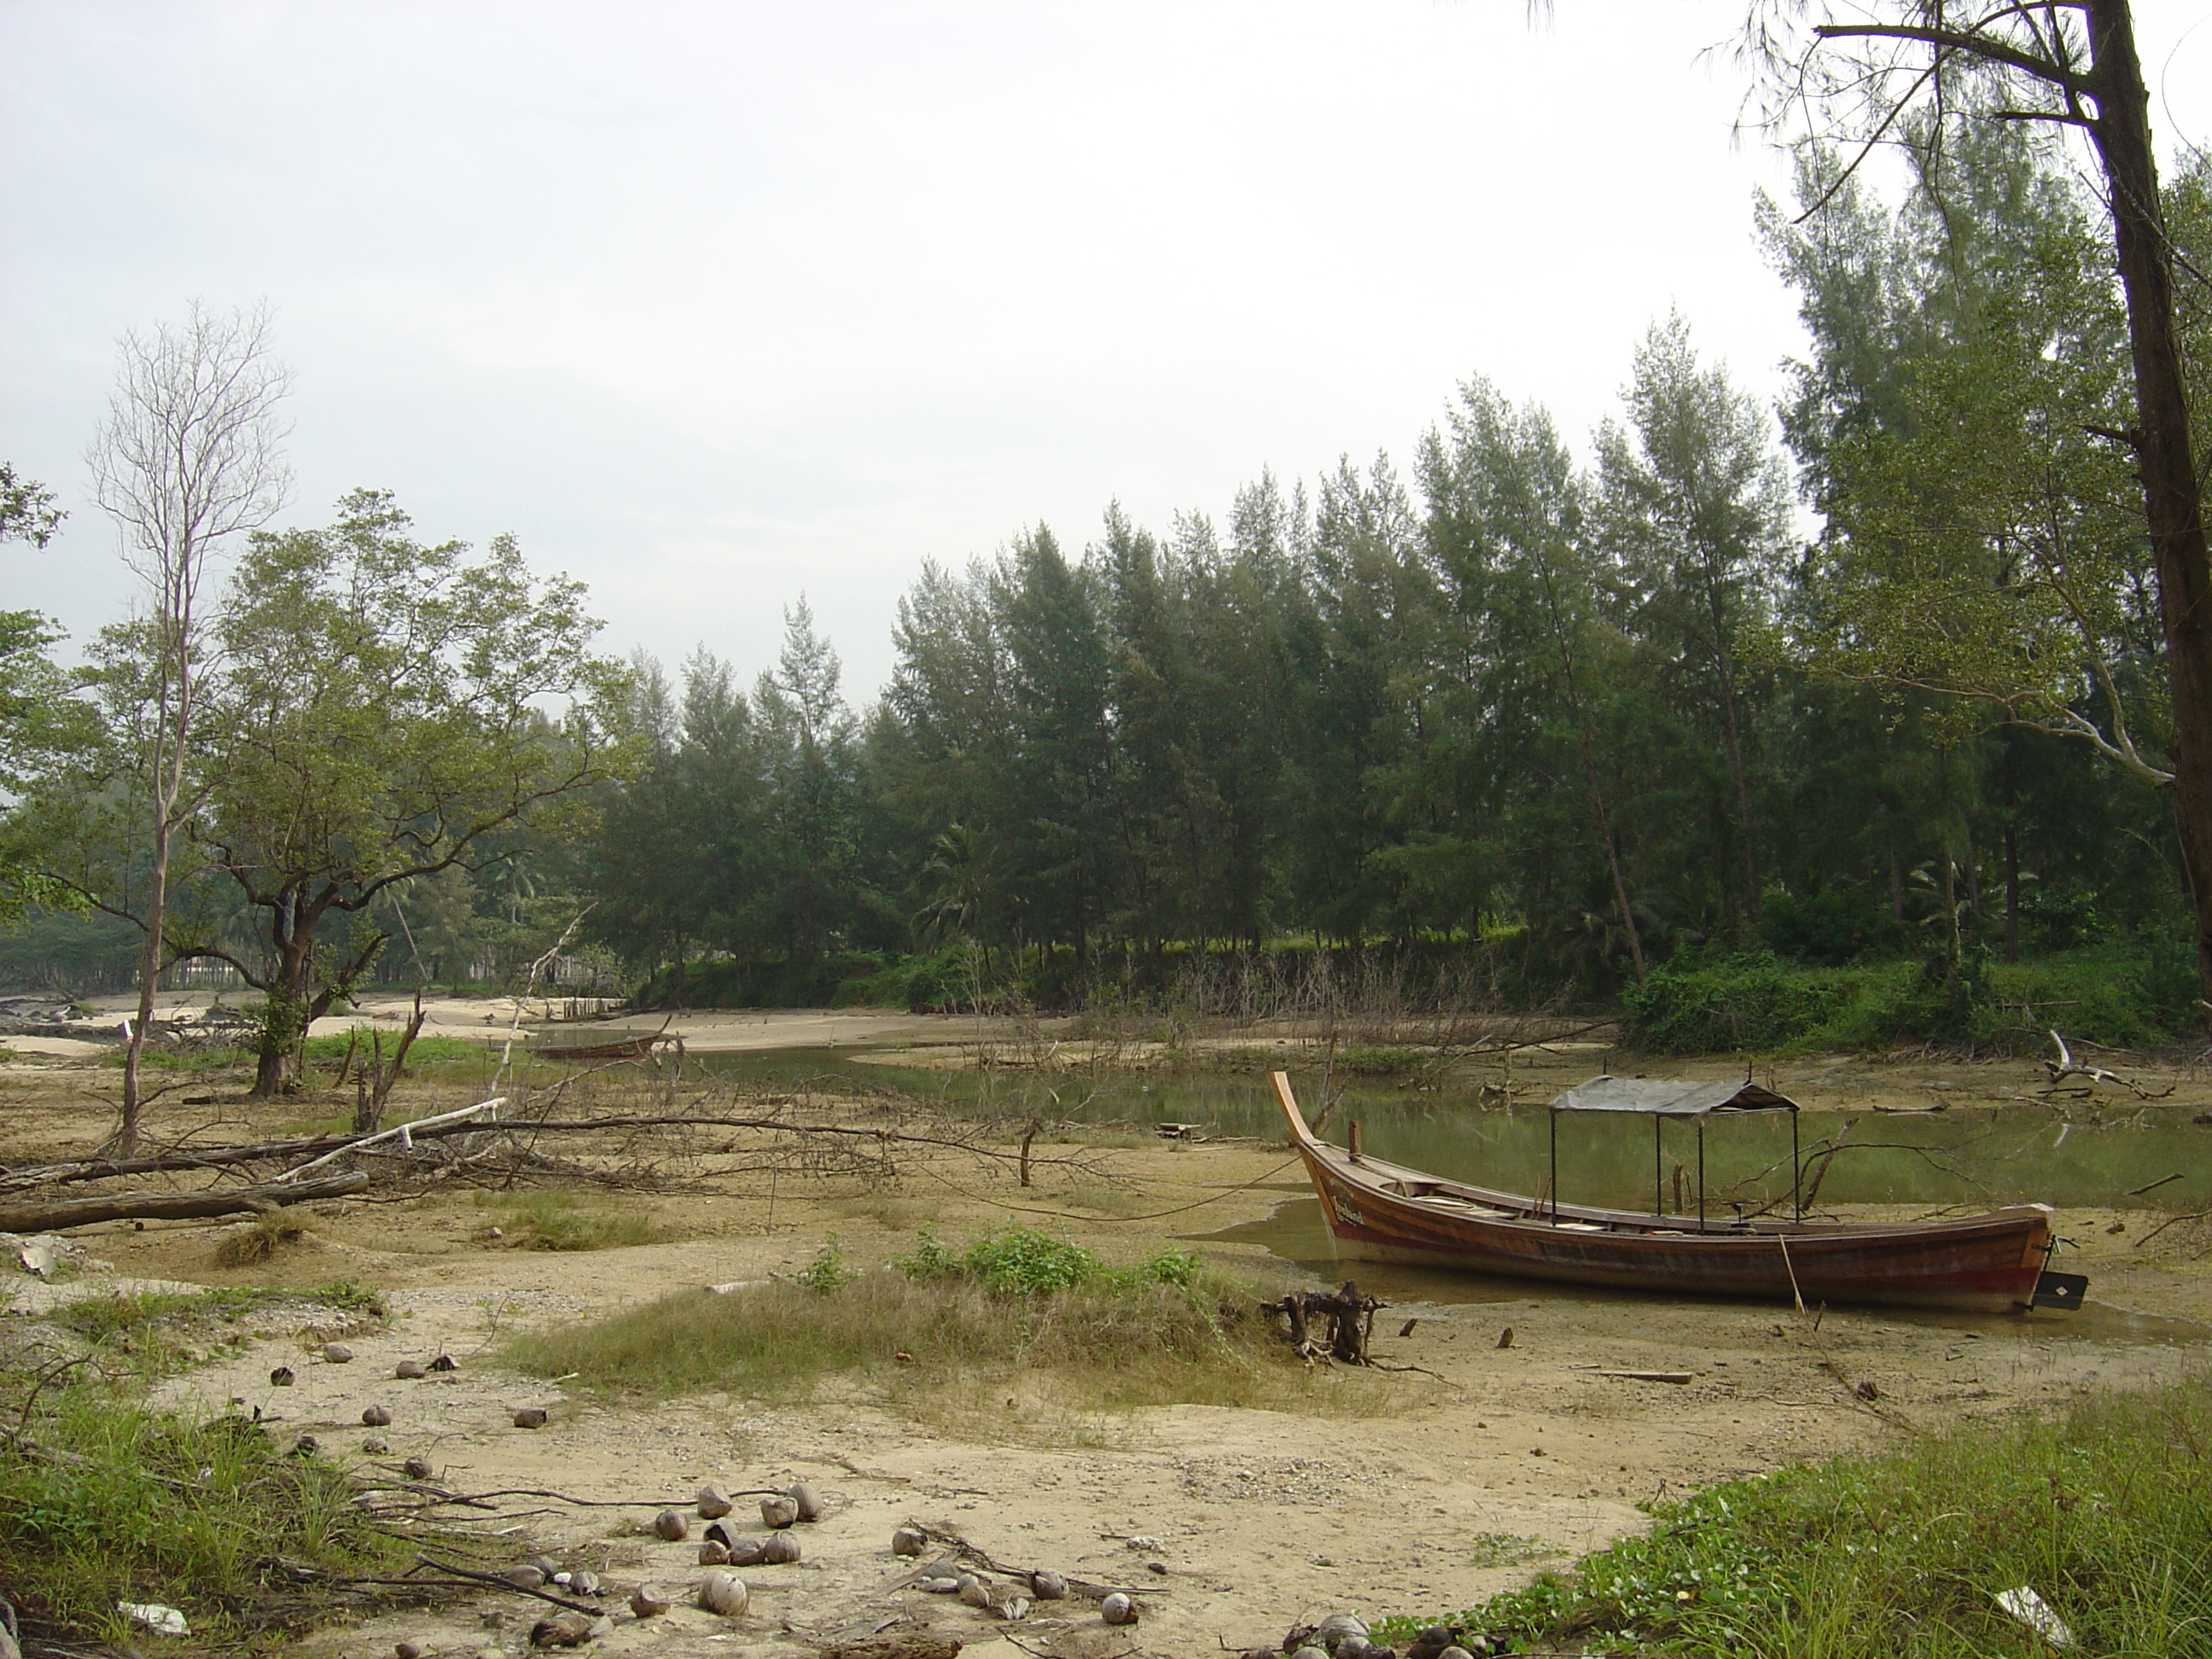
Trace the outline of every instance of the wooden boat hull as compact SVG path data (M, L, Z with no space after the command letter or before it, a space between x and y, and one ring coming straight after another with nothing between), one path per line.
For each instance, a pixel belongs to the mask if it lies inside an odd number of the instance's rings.
M1614 1288L1791 1301L1917 1304L1996 1311L2029 1307L2051 1245L2050 1211L2044 1206L2017 1206L1966 1218L1897 1224L1760 1221L1741 1230L1724 1226L1698 1232L1695 1219L1561 1206L1556 1212L1525 1196L1491 1192L1349 1152L1321 1141L1309 1131L1281 1073L1276 1076L1277 1094L1340 1255Z
M538 1059L567 1063L642 1058L650 1054L660 1037L655 1033L599 1043L537 1049L532 1052Z

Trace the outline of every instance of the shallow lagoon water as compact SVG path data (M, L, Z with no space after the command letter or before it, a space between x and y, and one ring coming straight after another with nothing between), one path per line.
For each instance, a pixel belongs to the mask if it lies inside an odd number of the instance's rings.
M2203 1170L2212 1133L2172 1108L2119 1113L2112 1123L2069 1123L2033 1108L1965 1108L1929 1115L1803 1111L1797 1127L1809 1171L1825 1144L1844 1140L1819 1189L1824 1201L1978 1208L2034 1200L2068 1207L2197 1208L2207 1200L2196 1175L2136 1199L2127 1192L2173 1172ZM969 1113L1102 1122L1195 1122L1209 1135L1282 1139L1283 1130L1267 1078L1255 1073L1133 1073L1094 1079L894 1066L856 1060L849 1049L710 1056L718 1074L781 1087L894 1088ZM1552 1115L1539 1103L1485 1104L1471 1083L1419 1092L1375 1081L1337 1082L1341 1093L1324 1132L1338 1139L1347 1118L1360 1121L1366 1150L1382 1158L1504 1191L1537 1193L1547 1181ZM1605 1115L1563 1115L1559 1124L1559 1195L1565 1201L1649 1209L1655 1192L1654 1138L1650 1125ZM1704 1135L1707 1213L1725 1219L1729 1199L1756 1206L1789 1202L1790 1130L1786 1113L1713 1119ZM1667 1123L1659 1130L1657 1184L1670 1211L1680 1164L1685 1211L1697 1210L1697 1133L1688 1124ZM1322 1094L1316 1073L1291 1070L1310 1118Z

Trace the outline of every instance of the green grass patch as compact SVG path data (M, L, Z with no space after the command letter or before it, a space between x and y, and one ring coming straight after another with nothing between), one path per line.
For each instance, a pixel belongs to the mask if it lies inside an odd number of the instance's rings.
M1586 1650L1669 1656L1765 1655L1782 1659L1990 1659L2050 1650L1996 1603L1999 1594L2026 1586L2055 1610L2084 1653L2199 1659L2212 1653L2212 1395L2201 1379L2154 1392L2094 1397L2058 1416L1967 1427L1875 1457L1843 1459L1716 1486L1680 1501L1649 1504L1654 1529L1441 1621L1515 1643L1571 1643ZM1436 1620L1426 1614L1383 1620L1377 1638L1402 1638Z
M2071 1037L2122 1048L2160 1044L2194 1029L2195 969L2179 948L2155 940L2097 946L2014 964L1972 959L1948 975L1939 963L1892 961L1824 968L1759 952L1696 957L1660 967L1623 994L1626 1031L1637 1048L1660 1054L1869 1049L1911 1039L1961 1043L1984 1053L2021 1053L2048 1049L2047 1030L2055 1026Z
M507 1243L516 1248L557 1251L586 1251L648 1244L664 1237L649 1215L620 1200L553 1189L514 1189L477 1194L477 1204L500 1212L497 1222Z
M1337 1068L1361 1076L1398 1078L1412 1074L1427 1063L1430 1056L1418 1050L1393 1046L1353 1045L1337 1049L1333 1060Z
M304 1058L310 1062L334 1062L345 1057L350 1043L356 1061L366 1059L373 1053L372 1036L379 1036L387 1064L397 1046L400 1032L393 1028L362 1025L351 1028L348 1033L307 1038L303 1047ZM483 1063L488 1045L472 1039L419 1036L407 1050L408 1068Z
M387 1310L380 1294L349 1279L305 1291L254 1286L217 1287L195 1292L151 1292L86 1297L64 1305L48 1316L48 1322L82 1337L97 1350L103 1362L148 1377L187 1370L244 1346L252 1337L245 1323L254 1312L272 1304L314 1304L376 1322L386 1317Z
M1191 1251L1169 1250L1136 1265L1110 1265L1078 1245L1026 1229L1005 1228L957 1249L925 1233L915 1251L879 1269L854 1270L832 1245L795 1278L741 1286L725 1294L684 1292L587 1324L519 1335L509 1341L508 1358L531 1375L570 1376L592 1389L657 1398L713 1390L787 1398L833 1375L877 1382L912 1410L968 1419L972 1407L997 1404L997 1383L1018 1373L1070 1409L1115 1411L1181 1402L1280 1408L1353 1399L1372 1407L1389 1379L1307 1372L1255 1310L1260 1294L1248 1285L1207 1272Z

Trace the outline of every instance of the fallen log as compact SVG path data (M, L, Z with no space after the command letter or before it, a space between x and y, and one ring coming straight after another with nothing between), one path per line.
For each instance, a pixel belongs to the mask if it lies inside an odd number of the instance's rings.
M370 1184L368 1174L356 1171L311 1181L179 1192L119 1193L88 1198L0 1206L0 1231L22 1233L52 1231L117 1219L197 1218L258 1211L356 1193Z

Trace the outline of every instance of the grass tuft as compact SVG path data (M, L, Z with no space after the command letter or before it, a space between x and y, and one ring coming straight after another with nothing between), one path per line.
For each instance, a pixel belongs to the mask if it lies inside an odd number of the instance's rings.
M531 1189L479 1193L478 1205L502 1211L500 1224L507 1242L516 1248L556 1251L586 1251L649 1244L663 1237L649 1215L616 1201L562 1191Z
M227 1230L217 1243L213 1255L217 1265L226 1267L242 1267L270 1261L308 1237L308 1230L288 1212L272 1209L256 1215L251 1223Z
M836 1375L875 1382L910 1409L936 1418L1003 1395L996 1385L1019 1374L1025 1389L1072 1411L1120 1411L1174 1403L1278 1408L1373 1408L1387 1392L1390 1378L1304 1369L1256 1312L1257 1291L1204 1271L1193 1253L1172 1250L1134 1267L1113 1267L1079 1247L1022 1229L1005 1229L958 1251L926 1234L915 1252L885 1269L855 1270L830 1251L796 1279L742 1286L724 1294L683 1292L592 1322L511 1338L507 1357L528 1374L568 1376L591 1389L656 1398L711 1391L787 1398Z
M1648 1505L1655 1528L1441 1621L1518 1644L1570 1641L1615 1652L1656 1655L1761 1654L1806 1659L1960 1659L2046 1650L1996 1599L2008 1589L2030 1588L2058 1613L2082 1652L2203 1659L2212 1644L2212 1392L2202 1378L2160 1390L2087 1399L2061 1417L1973 1425L1879 1456L1844 1459L1717 1485L1682 1500ZM1426 1615L1383 1620L1377 1638L1401 1638L1437 1620Z

